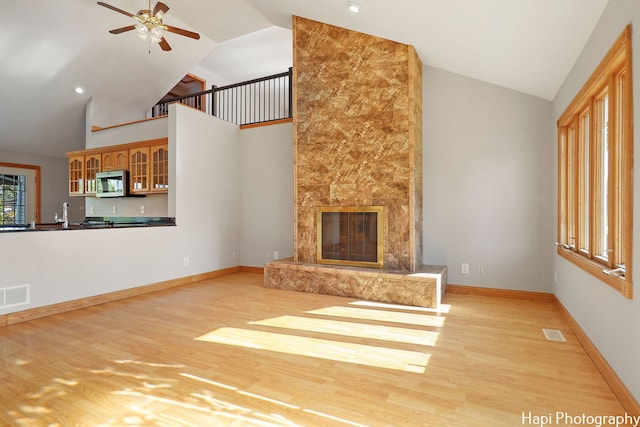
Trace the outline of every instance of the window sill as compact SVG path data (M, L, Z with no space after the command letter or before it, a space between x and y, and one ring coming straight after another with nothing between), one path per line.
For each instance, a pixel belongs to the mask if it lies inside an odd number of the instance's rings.
M632 299L633 295L633 286L630 277L626 276L623 278L606 274L603 270L606 269L603 265L588 259L568 249L558 248L557 251L558 255L566 259L598 279L615 289L628 299ZM627 269L627 273L629 273L631 269Z

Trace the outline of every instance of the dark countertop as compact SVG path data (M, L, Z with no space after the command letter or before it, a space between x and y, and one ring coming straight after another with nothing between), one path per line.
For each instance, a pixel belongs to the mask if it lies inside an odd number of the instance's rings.
M58 223L49 223L37 224L33 228L29 224L9 225L0 225L0 233L11 232L55 231L93 229L97 229L145 227L170 226L176 226L175 218L171 217L88 217L82 222L70 222L68 228L62 228L62 224Z

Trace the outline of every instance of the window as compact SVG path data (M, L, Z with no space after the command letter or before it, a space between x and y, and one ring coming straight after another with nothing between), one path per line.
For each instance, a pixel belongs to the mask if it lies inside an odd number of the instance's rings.
M22 175L18 175L0 174L0 224L26 224L26 176Z
M4 163L0 162L0 225L25 224L31 221L39 222L40 217L39 206L39 184L40 167L36 166Z
M587 82L558 121L558 254L562 256L621 292L626 298L632 298L631 266L632 236L632 167L633 147L632 122L631 26L628 26L615 43Z

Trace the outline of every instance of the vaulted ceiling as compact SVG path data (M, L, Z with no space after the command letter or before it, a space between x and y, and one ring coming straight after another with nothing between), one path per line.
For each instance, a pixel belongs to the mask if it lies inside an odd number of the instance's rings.
M3 0L0 19L0 149L56 155L85 146L85 106L90 98L112 120L130 121L141 117L124 117L132 114L142 115L186 74L198 68L207 70L227 83L278 71L291 65L290 16L296 15L413 45L425 64L547 99L553 98L590 35L608 0L356 0L363 7L357 16L347 10L345 0L163 0L171 8L164 19L165 23L199 32L203 37L196 41L173 34L166 37L174 50L167 53L151 45L151 50L132 33L110 35L107 30L130 25L129 18L99 6L92 0ZM133 13L148 6L146 0L105 0L110 4ZM82 96L74 93L76 85L86 89ZM103 126L115 123L94 123Z

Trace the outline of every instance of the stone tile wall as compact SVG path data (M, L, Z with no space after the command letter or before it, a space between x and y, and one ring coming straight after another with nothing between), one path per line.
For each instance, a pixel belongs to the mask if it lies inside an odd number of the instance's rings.
M400 270L415 270L422 262L422 89L420 60L412 46L399 43L294 16L293 23L294 51L294 157L295 225L294 260L312 264L316 259L316 208L320 206L344 206L385 205L385 268Z

